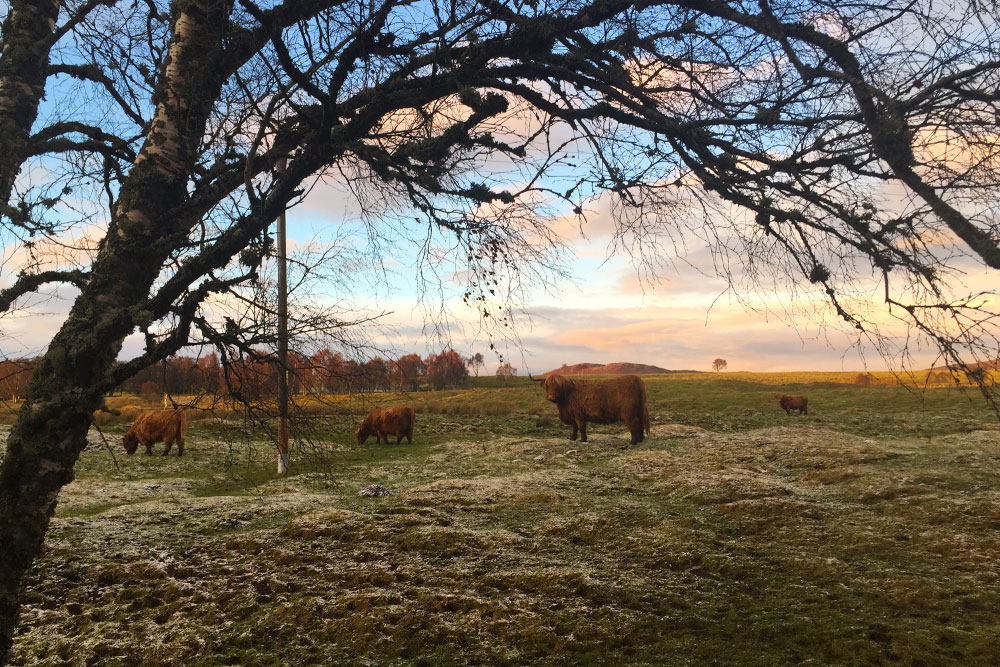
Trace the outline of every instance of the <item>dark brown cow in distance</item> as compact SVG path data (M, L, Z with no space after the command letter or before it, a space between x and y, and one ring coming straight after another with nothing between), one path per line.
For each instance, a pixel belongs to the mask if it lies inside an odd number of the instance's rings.
M357 427L355 434L359 445L363 444L369 436L374 435L378 444L384 439L387 445L389 435L395 435L397 439L396 444L399 444L405 435L408 444L412 444L412 438L415 416L412 407L406 406L385 409L373 409L365 420Z
M779 402L780 406L789 416L793 410L798 410L799 414L808 414L808 400L806 396L796 395L774 394L774 396Z
M129 430L125 435L123 441L124 448L129 455L133 455L141 442L146 448L146 454L151 456L153 443L162 441L165 445L163 456L168 454L173 443L177 441L177 456L183 455L186 429L186 417L183 410L144 411L138 416Z
M644 382L637 375L627 375L605 380L572 380L560 375L552 375L544 379L532 379L543 384L547 399L557 405L560 420L572 427L570 440L576 440L579 431L581 442L587 442L587 422L605 423L624 422L631 435L631 445L641 443L649 432L649 417L646 402L646 392Z

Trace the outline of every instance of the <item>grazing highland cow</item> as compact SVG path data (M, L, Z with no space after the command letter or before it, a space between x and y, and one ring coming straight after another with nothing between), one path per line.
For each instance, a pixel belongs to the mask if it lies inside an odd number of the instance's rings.
M404 436L407 438L408 444L412 444L412 437L415 418L413 408L406 406L383 409L375 408L357 428L355 434L359 445L363 444L369 436L375 435L377 443L382 442L383 437L387 445L389 435L396 435L398 445Z
M797 395L774 394L774 396L779 402L780 406L789 416L793 410L798 410L799 414L808 414L808 400L805 396Z
M153 444L161 441L165 443L164 456L168 454L173 443L177 441L177 456L183 455L185 441L186 423L185 413L181 410L171 410L161 411L144 411L137 417L132 426L125 435L123 441L124 448L129 455L133 455L141 442L146 448L146 454L151 456Z
M578 431L582 442L587 442L586 424L590 421L603 424L624 421L631 435L631 444L635 445L643 441L650 428L645 386L638 376L628 375L606 380L572 380L560 375L553 375L541 380L534 380L543 383L547 399L557 404L560 420L572 427L571 440L576 440Z

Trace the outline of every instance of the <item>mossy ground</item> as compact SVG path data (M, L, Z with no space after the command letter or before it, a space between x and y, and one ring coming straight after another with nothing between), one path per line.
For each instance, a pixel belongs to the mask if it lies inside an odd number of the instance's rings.
M527 385L383 398L380 403L411 402L418 410L414 445L355 445L350 439L360 406L321 415L310 446L295 450L292 476L273 480L274 452L262 440L227 435L208 420L192 422L184 458L116 454L119 469L97 436L78 462L76 481L66 487L28 591L11 662L18 665L466 665L772 665L799 664L1000 665L1000 431L979 398L946 388L918 394L901 387L862 388L828 382L785 384L715 377L647 379L654 425L647 442L632 448L621 425L593 427L589 443L570 442L550 407ZM812 415L790 418L778 409L772 391L808 394ZM357 490L376 481L392 490L386 497L360 498Z

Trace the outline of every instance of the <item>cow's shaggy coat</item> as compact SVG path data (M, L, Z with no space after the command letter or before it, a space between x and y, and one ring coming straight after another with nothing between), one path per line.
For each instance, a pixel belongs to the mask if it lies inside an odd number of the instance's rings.
M163 452L164 457L168 454L173 443L177 442L177 455L182 456L184 451L186 428L186 417L183 410L155 410L153 411L144 411L137 417L132 426L125 435L123 441L124 448L129 455L134 454L140 443L146 447L146 454L151 456L153 443L164 442L165 448Z
M645 385L639 376L628 375L606 380L572 380L560 375L551 375L542 382L548 399L557 405L561 421L572 427L570 440L576 440L578 433L582 442L587 442L586 426L588 422L604 423L624 422L631 435L631 445L641 443L649 432L649 421Z
M774 398L778 399L780 406L789 416L793 410L797 410L801 414L808 414L808 400L806 396L796 395L774 394Z
M369 436L374 435L379 443L384 439L387 445L389 435L395 435L397 439L396 444L399 444L405 435L408 444L412 444L412 439L415 416L412 407L405 406L372 410L368 416L357 428L355 432L358 444L363 444Z

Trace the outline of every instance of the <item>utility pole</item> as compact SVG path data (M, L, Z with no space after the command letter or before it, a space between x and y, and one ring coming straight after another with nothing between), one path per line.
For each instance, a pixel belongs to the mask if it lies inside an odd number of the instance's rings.
M288 428L288 339L287 316L287 265L286 228L286 216L284 208L277 219L278 283L278 386L277 390L278 416L278 450L279 456L277 474L281 476L287 474L289 463ZM285 159L281 159L277 166L279 172L283 172L286 166Z

